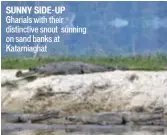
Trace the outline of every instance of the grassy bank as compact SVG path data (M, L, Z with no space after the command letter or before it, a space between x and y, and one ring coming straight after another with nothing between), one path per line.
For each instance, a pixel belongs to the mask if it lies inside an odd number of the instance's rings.
M109 66L123 67L127 67L131 69L142 70L166 70L167 68L167 55L157 55L153 56L144 56L126 57L115 57L97 58L85 58L67 57L57 57L33 58L3 58L1 62L1 68L4 69L26 69L30 67L38 67L38 66L52 62L69 61L81 61L89 63L102 65Z

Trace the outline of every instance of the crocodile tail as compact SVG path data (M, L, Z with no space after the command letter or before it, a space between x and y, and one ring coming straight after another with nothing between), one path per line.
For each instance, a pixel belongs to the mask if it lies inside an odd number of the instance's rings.
M130 68L126 67L121 66L123 67L119 67L115 66L117 67L108 67L109 71L121 70L122 71L128 71L129 69Z

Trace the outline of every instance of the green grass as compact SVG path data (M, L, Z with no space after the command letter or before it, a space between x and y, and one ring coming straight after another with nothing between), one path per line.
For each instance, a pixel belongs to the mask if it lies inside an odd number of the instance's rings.
M91 58L85 58L67 57L54 57L28 58L3 58L1 62L1 68L4 69L27 69L30 67L38 67L41 65L43 65L51 62L70 61L81 61L89 63L102 65L109 66L123 67L127 67L131 69L138 70L157 70L155 71L162 70L166 70L167 68L167 55L159 54L158 55L150 56L144 56L126 57L107 57L103 58L99 57Z

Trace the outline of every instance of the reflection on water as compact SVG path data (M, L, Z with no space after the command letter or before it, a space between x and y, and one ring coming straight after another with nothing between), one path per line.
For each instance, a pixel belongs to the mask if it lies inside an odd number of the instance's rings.
M62 130L54 131L55 132L51 131L53 132L47 131L35 131L23 130L25 131L20 131L9 133L4 133L1 135L167 135L167 132L163 131L165 132L151 131L153 132L147 131L136 131L121 133L100 133L84 132L67 132Z

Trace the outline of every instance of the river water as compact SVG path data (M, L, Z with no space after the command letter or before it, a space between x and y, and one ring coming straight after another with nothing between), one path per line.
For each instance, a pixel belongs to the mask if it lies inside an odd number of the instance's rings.
M11 133L7 132L2 134L3 135L167 135L167 133L165 132L161 132L159 131L160 132L142 131L134 131L130 132L118 133L100 133L96 132L98 133L86 132L73 132L57 131L52 132L46 131L19 131L15 132L9 132Z
M10 128L6 128L2 127L2 135L167 135L167 128L165 127L154 126L156 127L149 126L135 127L132 128L128 126L107 126L89 125L83 125L77 126L79 125L71 126L66 126L61 125L50 127L38 125L34 126L30 126L28 125L22 129L23 126L21 126L17 127L16 125L12 126L10 124ZM38 128L39 129L34 129L34 128ZM13 130L14 129L16 130ZM50 130L47 130L48 129Z

